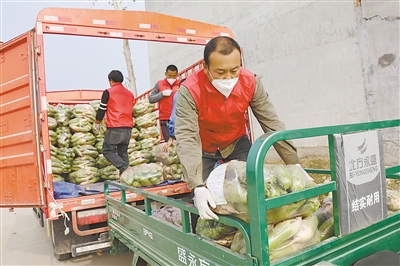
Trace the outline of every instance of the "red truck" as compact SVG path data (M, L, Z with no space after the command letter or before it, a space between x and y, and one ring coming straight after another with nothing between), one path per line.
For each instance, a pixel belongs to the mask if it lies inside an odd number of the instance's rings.
M39 12L34 28L0 45L0 169L1 173L0 186L0 208L32 208L42 227L47 224L48 233L51 237L56 258L61 260L109 248L107 218L104 193L73 198L55 200L51 160L47 105L88 103L101 98L102 91L88 90L48 91L46 86L45 41L43 35L54 34L70 36L85 36L99 38L107 38L139 40L191 45L205 45L207 41L216 36L234 36L228 28L151 12L57 8L45 8ZM147 190L165 196L184 195L190 192L186 184L182 182L171 185L151 188ZM181 79L202 67L202 59L179 73ZM133 203L141 201L143 197L134 193L126 194L127 201ZM111 197L121 198L121 192L112 192ZM149 91L139 96L138 100L148 98Z

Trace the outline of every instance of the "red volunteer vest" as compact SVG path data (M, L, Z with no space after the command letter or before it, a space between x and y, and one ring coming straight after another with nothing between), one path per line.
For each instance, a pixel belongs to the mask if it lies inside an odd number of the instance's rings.
M117 84L108 89L109 94L109 98L107 104L106 119L106 123L108 128L124 127L128 127L133 128L133 120L132 113L135 102L134 95L127 89L121 84Z
M250 104L254 93L256 81L253 73L241 67L238 81L228 98L217 91L209 81L203 69L200 70L189 76L183 84L189 91L195 101L198 113L199 132L202 144L202 149L207 152L214 152L221 148L224 148L245 134L245 129L246 121L244 114Z
M162 120L170 120L171 113L173 104L173 97L175 92L179 89L180 81L181 80L176 80L171 86L168 82L167 79L163 79L158 82L158 91L161 92L165 90L171 90L173 91L170 96L166 97L164 97L158 102L159 106L159 119Z

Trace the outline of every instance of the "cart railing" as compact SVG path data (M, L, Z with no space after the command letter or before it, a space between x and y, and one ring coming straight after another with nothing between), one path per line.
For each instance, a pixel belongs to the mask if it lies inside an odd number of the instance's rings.
M362 123L310 128L274 132L262 135L251 147L247 160L246 171L250 220L251 252L252 256L257 258L259 265L270 265L268 246L267 222L266 211L284 205L330 192L332 192L333 198L334 220L334 228L335 236L339 235L338 201L337 197L336 176L336 162L334 150L334 134L349 133L388 128L400 127L400 119L390 120ZM319 137L324 136L328 137L330 165L330 170L322 169L305 169L307 172L321 174L331 174L331 182L297 192L292 193L274 198L264 200L264 174L263 172L266 154L273 144L279 141L315 137ZM387 178L400 179L400 165L385 168ZM302 258L308 257L303 253L297 260L290 258L286 260L279 260L281 265L289 265L300 263Z

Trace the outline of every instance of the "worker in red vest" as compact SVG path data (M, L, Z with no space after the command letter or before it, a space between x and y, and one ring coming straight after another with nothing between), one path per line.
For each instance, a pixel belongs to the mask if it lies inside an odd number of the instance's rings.
M245 133L246 120L244 115L249 106L260 124L264 132L284 130L286 126L278 119L273 105L263 87L260 77L241 67L241 54L239 44L230 37L220 36L210 40L205 47L203 68L188 76L186 80L182 83L177 96L175 118L175 133L178 156L183 167L184 178L190 189L194 190L194 203L198 210L201 218L206 219L218 219L217 215L208 207L216 208L215 202L209 190L205 187L204 182L208 177L217 162L221 160L225 162L232 160L246 161L251 145ZM290 141L280 141L273 146L286 164L299 164L296 148Z
M118 169L121 175L129 166L129 160L127 151L132 132L133 122L132 112L135 102L134 94L122 85L124 78L122 73L118 70L114 70L109 73L108 78L110 87L103 92L100 105L96 115L96 119L93 125L94 131L99 132L101 119L102 120L106 114L106 123L107 127L102 148L103 155L108 161Z
M169 65L166 69L165 75L165 79L158 81L155 85L149 97L149 102L154 103L159 102L159 118L164 139L167 143L170 138L168 126L172 109L173 101L173 96L175 92L179 89L180 82L178 78L178 68L174 65Z

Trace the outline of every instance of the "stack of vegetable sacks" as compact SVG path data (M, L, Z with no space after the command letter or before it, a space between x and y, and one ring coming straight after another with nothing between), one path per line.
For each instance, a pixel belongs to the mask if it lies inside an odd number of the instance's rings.
M74 132L71 143L76 157L73 162L73 172L69 176L70 182L77 184L84 185L97 182L100 178L95 162L98 155L98 150L94 147L96 138L92 132L92 125L95 119L96 112L90 104L76 104L73 109L73 118L71 119L69 124L72 132Z
M163 180L161 164L156 163L152 155L152 149L159 144L159 129L157 125L156 113L153 113L154 105L149 103L147 99L146 100L138 101L133 108L133 114L135 121L135 126L132 130L132 134L128 148L129 164L130 167L121 175L121 181L130 186L137 187L152 186L161 183Z
M267 222L268 222L270 257L274 259L290 254L296 250L316 243L320 241L320 235L318 229L318 219L314 214L320 205L318 198L314 197L272 209L266 211ZM217 206L214 210L216 213L235 216L249 222L248 209L246 175L246 163L238 161L230 161L230 162L219 166L215 169L206 182L208 188L216 201ZM265 198L271 198L312 187L316 185L308 174L298 165L264 165L264 180ZM244 253L245 247L242 234L240 232L236 234L232 244L231 249L238 252ZM223 177L222 187L215 187L215 181ZM217 195L215 191L223 191L223 198Z
M166 144L162 144L157 146L153 149L153 155L157 161L159 161L163 166L163 174L164 180L182 180L183 174L182 165L181 165L177 154L176 147L173 145L170 146L167 151L164 151L164 145Z
M64 176L71 172L71 162L74 157L73 151L69 148L70 144L70 140L72 135L70 131L69 124L70 118L72 114L72 108L61 104L59 104L55 107L48 105L48 122L50 142L51 143L50 148L52 168L52 173L53 171L55 181L64 181Z
M83 185L93 183L103 179L110 179L115 180L119 178L119 171L113 166L103 157L98 155L102 150L102 142L104 139L104 135L106 128L104 120L102 121L100 132L95 135L92 126L95 119L96 113L94 106L98 107L100 101L94 101L90 104L78 104L72 107L62 104L58 104L55 108L48 104L49 128L49 133L51 146L53 181L61 181L66 180L72 183Z

